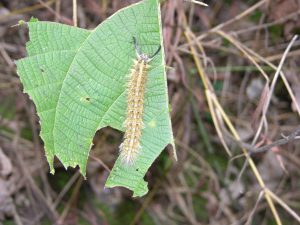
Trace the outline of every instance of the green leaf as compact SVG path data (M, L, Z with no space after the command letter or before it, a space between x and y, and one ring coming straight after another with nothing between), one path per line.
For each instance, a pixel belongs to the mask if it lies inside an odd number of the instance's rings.
M136 57L134 46L131 38L136 37L143 52L150 55L163 43L162 38L160 11L158 0L145 0L119 11L91 31L56 23L28 21L30 40L27 45L28 57L17 61L18 73L24 88L34 102L41 122L41 136L44 142L46 154L52 173L53 171L53 159L55 155L59 158L65 167L79 165L82 173L85 175L88 156L92 141L96 131L107 126L123 131L123 123L127 106L126 99L126 89L127 77ZM146 89L143 121L145 126L142 132L141 151L133 166L124 166L118 157L106 183L106 187L122 186L130 189L134 192L134 196L141 196L147 193L148 189L143 177L153 162L168 144L174 145L173 137L168 107L168 100L163 47L162 50L150 64ZM116 148L116 159L118 154Z

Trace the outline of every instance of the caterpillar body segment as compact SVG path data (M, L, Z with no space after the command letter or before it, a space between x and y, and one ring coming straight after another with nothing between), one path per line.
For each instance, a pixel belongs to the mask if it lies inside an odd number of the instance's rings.
M161 47L150 57L142 53L138 45L136 38L133 38L137 56L137 60L134 61L130 74L128 83L127 87L127 103L126 118L124 123L125 131L124 140L120 147L120 157L122 163L128 165L132 165L135 161L137 157L141 150L141 146L140 141L141 141L142 131L144 127L143 120L145 89L146 85L149 66L149 63L155 56L159 52Z

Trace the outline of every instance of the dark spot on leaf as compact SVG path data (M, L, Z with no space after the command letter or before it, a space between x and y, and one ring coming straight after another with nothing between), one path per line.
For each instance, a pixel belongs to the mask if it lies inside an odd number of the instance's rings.
M41 67L40 66L40 71L43 73L46 71Z
M90 98L88 97L85 98L86 101L90 101Z
M139 170L137 167L136 171L138 172Z

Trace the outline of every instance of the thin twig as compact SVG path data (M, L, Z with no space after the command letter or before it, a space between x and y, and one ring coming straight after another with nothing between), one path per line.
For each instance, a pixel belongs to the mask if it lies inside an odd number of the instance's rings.
M64 23L68 24L72 24L72 21L70 19L60 15L57 10L60 10L58 6L59 3L57 1L56 6L56 10L54 10L46 3L41 0L38 0L40 4L46 8L47 8L47 10L55 16L55 20L59 20Z
M22 157L18 152L20 150L18 145L19 139L19 135L18 132L14 138L12 146L13 146L14 154L15 156L21 171L22 171L23 175L25 178L27 180L32 192L36 198L40 202L42 206L45 210L50 219L54 220L52 221L57 221L58 217L58 213L53 209L51 203L49 203L47 199L46 199L41 191L37 186L34 180L29 172L26 168L26 166Z
M96 157L92 155L88 156L97 162L102 166L106 169L105 170L109 171L107 172L111 172L111 171L108 167L101 159Z
M31 6L16 10L0 16L0 20L1 20L8 17L16 15L23 14L34 11L40 9L44 8L46 6L41 4L37 4L32 6ZM55 2L55 0L50 0L45 3L46 4L49 6Z
M243 148L247 149L250 155L261 153L265 152L271 149L276 146L281 146L292 142L296 140L300 140L297 136L300 135L300 126L298 126L295 130L294 132L287 136L284 136L284 138L277 140L270 144L268 144L258 148L255 148L253 145L242 142L238 142L231 137L237 144Z
M255 26L254 26L247 28L235 31L232 32L236 35L238 35L244 33L253 31L261 29L265 29L276 25L281 24L287 21L288 20L292 19L300 14L300 10L297 10L297 11L287 15L287 16L279 18L279 19L269 23L262 24Z
M297 130L290 135L282 139L280 139L270 144L254 149L252 149L248 152L251 154L257 153L261 153L267 151L276 146L279 146L284 145L299 139L296 139L296 138L300 133L300 127L298 127Z

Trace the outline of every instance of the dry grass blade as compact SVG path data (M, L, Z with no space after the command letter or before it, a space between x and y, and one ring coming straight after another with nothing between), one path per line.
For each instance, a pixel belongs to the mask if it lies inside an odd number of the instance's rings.
M69 180L66 185L65 184L62 190L57 197L54 203L53 202L53 207L56 208L58 206L62 199L69 190L73 185L75 182L80 176L80 175L79 171L76 171L76 172Z
M270 190L266 190L264 191L268 192L271 197L279 204L292 216L300 223L300 218L299 214L298 214L292 209L281 199L271 191Z
M298 37L297 34L291 41L286 49L280 62L278 67L271 84L267 98L265 102L264 109L263 107L262 117L260 121L258 129L252 142L252 145L254 145L257 141L261 133L261 131L263 127L264 121L266 121L266 114L268 110L272 95L273 95L274 89L279 76L283 65L287 55L294 43Z
M297 38L297 36L295 36L290 43L287 48L278 67L270 88L269 89L269 93L267 97L266 101L264 101L264 106L262 114L264 114L263 115L259 124L259 127L255 137L252 143L253 146L256 142L260 134L264 124L267 124L265 115L269 106L269 105L273 91L274 91L275 85L279 75L281 75L281 76L284 81L292 99L296 106L299 112L299 107L295 98L284 76L281 71L284 61L287 56L290 49ZM258 64L256 61L257 55L258 54L252 55L253 51L248 51L249 49L244 45L243 45L236 40L234 38L222 31L217 31L218 34L225 38L233 44L246 55L249 60L255 65L262 74L267 81L267 85L269 83L269 79L267 75L263 70Z
M232 156L232 154L225 140L224 135L223 135L221 126L223 126L222 119L220 118L220 114L217 112L213 106L210 95L211 92L207 92L205 91L207 99L211 114L215 127L216 131L225 150L230 157ZM204 84L206 90L211 90L213 93L213 88L211 84L208 82ZM197 46L201 52L204 52L204 50L201 44L197 42L196 43ZM192 32L188 29L187 29L186 33L192 37L192 38L196 38ZM206 80L205 75L203 70L201 70L201 75L199 75L203 78L202 81L205 80ZM202 64L201 66L200 64L201 68L203 68Z
M237 47L247 58L248 59L254 64L264 77L266 79L267 83L269 83L269 79L268 76L261 67L256 61L254 57L251 56L248 52L244 50L243 45L240 43L235 39L231 36L222 31L219 30L214 33L220 34L219 35L226 39Z
M279 72L279 73L282 80L283 81L286 88L293 102L294 103L297 110L299 117L300 115L300 105L299 105L293 92L284 74L280 69ZM276 71L278 70L277 66L276 66L266 59L265 57L261 56L257 53L251 49L244 45L243 46L244 50L245 50L253 56L251 57L253 57L269 66Z
M208 31L203 34L199 36L194 40L192 40L191 44L194 44L208 36L211 32L215 32L222 29L222 28L239 20L247 16L260 7L265 4L269 0L262 0L257 3L233 18L229 20L214 27ZM179 47L183 47L185 48L189 46L188 42L187 44L183 44L182 46Z
M192 44L192 41L187 32L186 34L185 32L188 43L190 46L193 57L199 74L201 78L205 88L205 93L207 94L207 98L211 98L212 101L214 105L217 109L221 113L223 118L229 129L237 141L240 141L241 139L238 133L234 127L230 120L224 111L218 100L212 90L208 88L210 83L208 79L204 75L204 73L202 69L201 63L197 56L197 52L195 48ZM249 155L246 149L242 148L243 152L245 156L248 161L251 168L258 182L263 190L267 189L263 180L255 164L252 159ZM277 225L281 225L282 223L274 204L271 198L268 193L269 192L265 192L265 197L267 201L275 219Z

